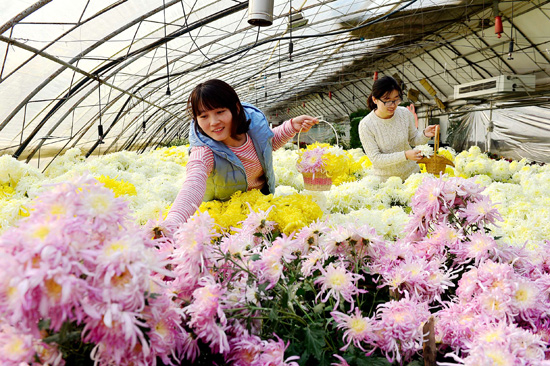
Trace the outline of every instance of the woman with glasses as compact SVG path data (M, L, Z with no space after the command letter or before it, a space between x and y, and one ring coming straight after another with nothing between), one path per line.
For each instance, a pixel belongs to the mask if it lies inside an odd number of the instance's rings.
M359 125L359 133L364 151L373 164L374 174L380 177L383 181L392 176L398 176L404 180L412 174L420 171L416 162L422 158L420 150L414 150L411 146L426 144L430 138L435 135L435 125L428 126L424 131L416 130L414 116L407 108L398 106L402 101L403 92L397 81L389 76L385 76L374 82L373 89L367 100L368 106L371 111L367 116L362 119Z

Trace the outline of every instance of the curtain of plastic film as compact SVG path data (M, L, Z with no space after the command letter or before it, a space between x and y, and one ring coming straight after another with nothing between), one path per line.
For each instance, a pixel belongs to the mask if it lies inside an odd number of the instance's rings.
M450 117L450 119L455 126L449 141L453 148L460 152L472 146L477 145L483 150L508 158L517 160L525 158L531 161L550 163L550 105L540 106L531 106L491 110L490 106L486 105L477 107L486 109L472 111Z

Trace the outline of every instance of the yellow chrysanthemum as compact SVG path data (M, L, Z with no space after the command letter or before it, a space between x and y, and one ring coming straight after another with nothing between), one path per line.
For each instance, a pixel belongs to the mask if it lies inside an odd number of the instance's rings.
M132 183L126 182L123 180L119 181L108 176L101 175L100 177L96 178L97 180L105 185L105 187L111 189L114 193L116 198L122 195L130 195L135 196L137 193L135 187Z
M184 146L174 146L167 148L160 148L165 150L160 155L162 160L167 161L171 161L181 165L186 166L189 157L188 152L189 145Z
M236 228L240 226L239 223L245 219L250 212L247 202L254 212L259 210L266 211L273 206L268 216L268 220L275 222L280 231L289 234L296 231L320 218L323 214L321 208L308 196L297 194L279 197L273 197L273 195L263 195L258 189L246 192L237 192L232 196L230 200L224 202L216 201L211 201L202 203L198 210L202 212L207 211L219 226L219 230L228 231L231 227Z
M438 149L438 154L444 157L452 162L454 162L454 158L453 154L449 151L442 148Z
M339 185L345 182L355 181L356 179L353 173L372 165L366 156L360 160L356 162L351 154L337 147L324 143L315 142L305 148L306 151L313 150L317 148L322 148L328 150L322 157L324 170L329 177L331 177L332 181L335 186Z
M7 184L0 185L0 199L5 198L7 198L11 196L15 193L15 191L9 183L5 183Z

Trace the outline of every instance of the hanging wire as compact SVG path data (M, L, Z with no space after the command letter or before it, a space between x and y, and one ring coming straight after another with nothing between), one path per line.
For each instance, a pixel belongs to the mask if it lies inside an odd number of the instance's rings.
M190 32L187 32L187 34L197 49L206 59L215 64L218 63L224 65L229 65L235 62L240 60L253 48L257 45L259 38L260 30L260 26L258 26L257 31L256 39L253 45L248 47L244 53L237 59L230 62L226 62L214 60L208 57L202 50L198 45L195 40L192 36ZM184 4L182 0L181 2L184 18L184 23L186 28L188 28L188 18L186 13ZM192 8L192 10L197 2L196 1Z
M514 1L512 1L512 10L510 22L511 26L510 37L509 49L508 54L508 60L513 60L512 53L513 55L514 41L514 25L513 21L514 15ZM517 29L516 31L516 38L517 36Z
M166 95L169 96L171 95L170 86L170 72L169 68L168 49L168 42L166 42L165 45L165 56L166 60L167 78L167 86ZM167 32L166 11L166 7L165 0L163 0L163 7L164 27L164 34L165 40L167 37Z
M292 35L292 27L290 24L290 22L292 18L292 0L290 0L289 19L288 18L289 24L289 60L291 63L292 59L293 48Z
M98 135L98 140L100 144L104 143L103 140L104 134L102 122L102 114L101 95L101 81L100 83L98 79L98 94L99 98L98 102L99 112L99 116Z

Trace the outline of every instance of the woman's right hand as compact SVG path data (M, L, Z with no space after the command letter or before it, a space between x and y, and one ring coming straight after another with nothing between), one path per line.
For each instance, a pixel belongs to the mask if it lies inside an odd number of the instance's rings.
M405 155L408 161L409 160L416 161L416 162L422 159L422 155L420 151L421 150L412 149L414 150L409 150L405 151Z

